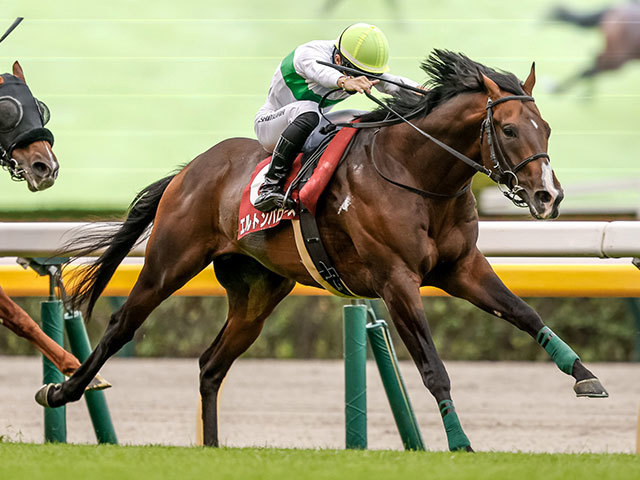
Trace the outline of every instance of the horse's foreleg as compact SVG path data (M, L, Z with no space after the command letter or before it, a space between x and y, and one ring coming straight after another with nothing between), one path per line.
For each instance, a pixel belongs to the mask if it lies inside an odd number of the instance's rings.
M457 265L454 270L442 281L435 284L450 294L467 300L484 310L498 317L506 320L533 337L545 350L562 371L574 377L576 381L574 389L578 396L599 397L608 397L607 393L597 378L583 365L578 356L572 349L545 325L537 313L528 305L508 289L497 276L484 256L478 250Z
M396 328L418 368L424 384L436 399L447 435L449 449L453 451L458 450L472 451L469 440L463 430L452 402L450 391L450 380L443 363L438 355L431 335L423 308L419 291L420 280L414 275L408 272L401 274L395 275L388 281L378 293L382 296Z
M202 399L202 412L204 444L208 446L218 446L218 397L222 382L235 359L245 351L257 338L267 317L275 307L293 288L294 282L274 274L250 258L238 255L218 258L214 262L217 278L227 291L229 306L227 321L215 340L200 357L200 391Z
M35 321L19 306L8 297L0 286L0 323L12 331L19 336L28 340L60 370L63 374L70 375L81 365L76 357L64 349L44 333Z

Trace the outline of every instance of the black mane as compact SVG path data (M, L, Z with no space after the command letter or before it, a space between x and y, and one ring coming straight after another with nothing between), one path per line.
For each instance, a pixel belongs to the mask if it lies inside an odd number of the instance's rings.
M495 82L501 89L516 95L524 95L521 81L512 73L495 70L472 60L460 53L456 53L446 50L435 49L421 65L421 69L431 77L424 85L430 90L426 95L421 96L406 90L402 89L399 94L385 100L386 104L404 117L422 107L421 114L426 115L441 104L461 93L482 92L486 91L483 83L481 74L485 75ZM362 122L385 120L390 114L386 110L379 108L360 116Z

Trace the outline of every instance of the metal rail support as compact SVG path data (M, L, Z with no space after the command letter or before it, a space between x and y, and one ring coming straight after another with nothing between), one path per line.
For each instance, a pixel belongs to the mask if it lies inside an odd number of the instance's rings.
M61 267L69 258L55 257L53 258L17 258L18 263L25 268L30 268L40 275L49 277L49 295L48 300L42 302L41 307L42 328L44 332L60 345L64 347L64 328L66 328L72 353L82 362L90 355L91 349L87 333L80 312L69 312L63 313L63 303L60 298L64 295L64 287L62 281ZM103 391L90 391L85 393L85 398L92 421L98 442L105 443L117 444L117 440ZM66 442L66 411L64 407L44 408L45 442ZM43 380L44 384L53 383L61 383L64 379L64 375L43 355Z

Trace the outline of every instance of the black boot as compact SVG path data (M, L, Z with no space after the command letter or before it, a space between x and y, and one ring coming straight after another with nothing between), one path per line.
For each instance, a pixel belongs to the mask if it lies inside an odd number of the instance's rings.
M314 112L305 112L297 117L283 132L274 149L271 161L263 183L259 189L259 194L253 206L258 210L265 213L278 208L283 208L284 198L284 185L293 161L302 148L306 139L319 122L319 115Z
M283 207L284 199L284 193L283 189L286 178L294 159L298 152L296 146L284 137L281 136L274 150L271 161L263 182L259 190L259 195L254 203L254 207L258 210L265 213L275 209Z

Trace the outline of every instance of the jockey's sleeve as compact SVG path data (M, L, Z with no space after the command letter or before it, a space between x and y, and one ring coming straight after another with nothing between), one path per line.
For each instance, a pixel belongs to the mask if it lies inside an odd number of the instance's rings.
M397 82L402 83L409 86L416 87L416 88L420 86L418 83L412 80L405 77L393 75L388 73L384 73L378 78L384 79L388 79ZM401 87L382 81L374 86L380 91L384 93L389 95L393 95L397 94Z
M331 61L327 57L327 53L312 43L303 45L297 48L295 52L293 62L295 70L299 75L308 80L316 83L326 88L337 88L337 81L343 74L332 68L317 63L317 60Z

